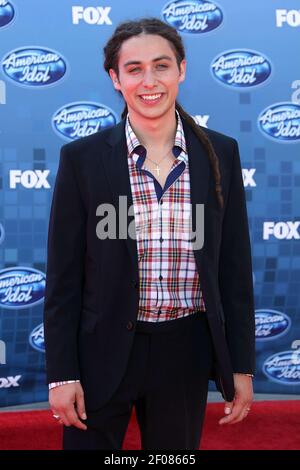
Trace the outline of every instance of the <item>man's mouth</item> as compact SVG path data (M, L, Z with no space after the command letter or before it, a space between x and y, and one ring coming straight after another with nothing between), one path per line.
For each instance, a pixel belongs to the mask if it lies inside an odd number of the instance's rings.
M139 95L139 96L143 102L151 104L156 103L162 98L163 94L164 93L158 93L154 94L147 94Z

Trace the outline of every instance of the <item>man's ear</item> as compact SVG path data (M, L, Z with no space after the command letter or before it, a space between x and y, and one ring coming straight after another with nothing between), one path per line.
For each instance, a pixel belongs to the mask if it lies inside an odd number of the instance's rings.
M114 88L118 91L122 90L121 89L119 82L118 77L116 73L113 69L109 69L109 74L111 79L113 83Z
M186 61L187 60L183 59L180 64L180 71L179 78L179 82L183 82L185 80L186 68Z

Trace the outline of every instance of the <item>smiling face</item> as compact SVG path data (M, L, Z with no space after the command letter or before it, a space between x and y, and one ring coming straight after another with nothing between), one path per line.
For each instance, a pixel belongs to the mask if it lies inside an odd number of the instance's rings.
M142 118L155 119L160 118L169 113L173 113L175 109L175 102L178 92L178 84L183 81L185 77L186 62L183 59L179 68L174 51L169 41L158 35L142 34L124 41L119 52L118 68L119 68L118 74L111 68L109 72L116 90L121 91L126 102L130 115L135 117L135 119Z

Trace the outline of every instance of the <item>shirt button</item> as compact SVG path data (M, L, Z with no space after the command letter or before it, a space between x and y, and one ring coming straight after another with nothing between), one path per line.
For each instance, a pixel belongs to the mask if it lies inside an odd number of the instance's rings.
M160 315L161 314L161 310L158 310L157 314Z
M160 200L160 204L162 205L163 204L163 200Z
M127 325L126 326L127 330L131 331L133 329L134 325L135 324L131 321L128 321Z
M159 280L162 280L163 278L163 276L161 274L159 277Z
M164 241L162 237L160 239L160 243L162 243Z

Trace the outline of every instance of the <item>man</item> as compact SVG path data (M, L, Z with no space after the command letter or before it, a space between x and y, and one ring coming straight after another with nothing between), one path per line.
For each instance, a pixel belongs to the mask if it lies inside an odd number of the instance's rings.
M239 422L247 416L252 400L252 378L254 366L254 313L251 256L245 198L237 142L233 139L198 126L176 101L179 85L185 78L186 63L182 41L176 30L157 19L144 19L120 24L105 47L105 68L126 103L122 121L115 127L63 146L54 192L49 227L47 279L45 303L45 329L47 373L50 388L49 401L54 414L64 425L64 449L120 449L134 404L140 428L143 449L198 449L206 404L209 377L213 377L225 400L224 415L219 424ZM186 238L186 215L192 218L192 229L196 228L196 243ZM204 208L204 221L197 218L201 204ZM198 244L203 231L204 243ZM134 231L128 226L134 221Z

